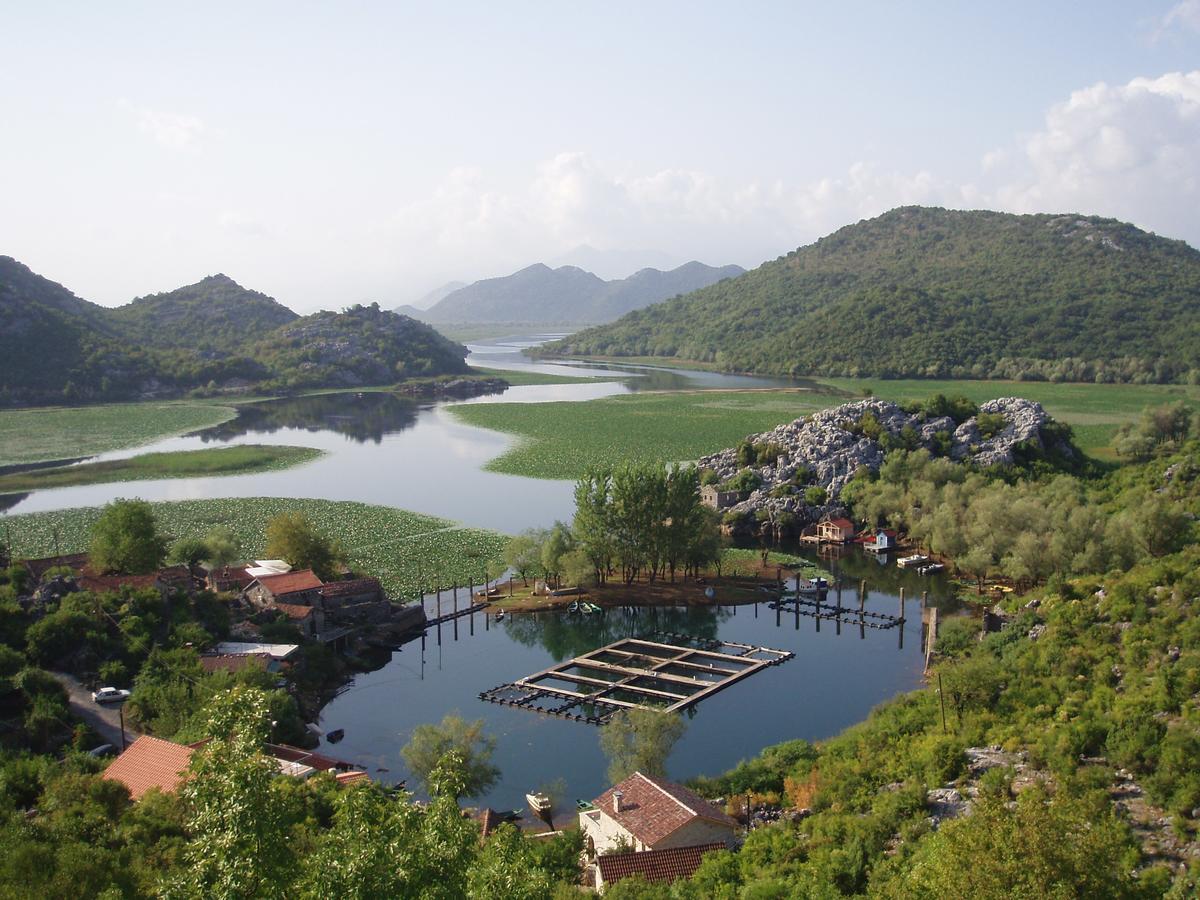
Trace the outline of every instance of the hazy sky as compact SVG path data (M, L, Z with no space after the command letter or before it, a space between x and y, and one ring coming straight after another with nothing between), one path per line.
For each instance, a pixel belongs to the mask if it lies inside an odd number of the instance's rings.
M219 270L302 311L375 299L393 306L448 280L471 280L558 258L580 244L665 258L753 266L844 225L904 203L1112 215L1200 247L1200 2L1041 2L529 3L77 2L7 3L0 26L0 250L97 303L113 304L182 285Z

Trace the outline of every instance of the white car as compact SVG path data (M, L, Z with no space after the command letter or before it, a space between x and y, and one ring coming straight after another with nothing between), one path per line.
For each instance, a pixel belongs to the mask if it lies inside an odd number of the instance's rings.
M107 703L122 702L128 699L130 695L130 691L109 686L110 687L102 687L92 693L92 700L97 703Z

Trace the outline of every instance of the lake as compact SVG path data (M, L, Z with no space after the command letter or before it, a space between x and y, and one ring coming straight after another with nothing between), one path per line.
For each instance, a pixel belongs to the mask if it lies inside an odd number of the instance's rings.
M566 612L512 615L497 624L480 614L441 626L395 653L381 669L360 676L322 711L321 730L345 729L345 739L327 752L363 765L383 781L408 778L399 751L418 724L438 721L449 711L484 720L497 741L502 780L482 801L498 808L522 807L525 793L562 779L568 800L594 797L607 786L597 728L480 701L479 692L623 637L661 630L766 646L796 653L791 661L756 674L699 703L668 766L673 778L719 773L771 743L794 738L821 739L863 718L873 706L920 683L922 664L917 596L928 589L935 604L949 604L952 594L943 581L924 579L851 549L834 565L848 583L869 582L868 609L895 615L901 585L909 591L908 619L902 631L844 628L840 637L832 623L777 615L763 603L756 606L616 609L591 617ZM470 345L470 363L483 367L615 379L513 387L503 393L464 401L415 401L375 392L318 395L247 404L231 422L193 434L97 458L245 443L287 444L320 448L327 456L302 468L242 476L184 479L76 487L34 492L9 510L15 513L102 504L121 496L174 500L237 496L310 497L390 505L510 533L573 516L572 484L483 471L484 464L510 447L510 437L460 423L447 411L451 403L579 401L639 390L689 390L804 386L792 380L608 364L540 362L521 357L521 350L553 336L533 334Z

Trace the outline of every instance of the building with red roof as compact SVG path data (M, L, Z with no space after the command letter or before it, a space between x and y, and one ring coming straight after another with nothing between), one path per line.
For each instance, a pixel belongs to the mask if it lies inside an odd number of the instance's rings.
M649 882L669 883L692 877L707 853L728 849L725 844L718 842L709 844L649 851L608 854L600 856L596 863L596 889L601 892L608 886L625 878L637 876Z
M636 772L595 799L593 808L580 812L580 824L589 854L603 854L624 844L637 852L720 843L731 847L735 845L739 826L735 820L683 786Z
M186 779L186 772L196 748L145 735L138 738L107 767L102 776L105 780L116 781L126 785L134 801L140 800L149 790L156 789L164 793L174 793Z
M274 606L280 603L308 606L318 605L320 601L320 589L324 583L309 568L288 573L262 576L254 579L245 589L243 594L251 604L260 609Z

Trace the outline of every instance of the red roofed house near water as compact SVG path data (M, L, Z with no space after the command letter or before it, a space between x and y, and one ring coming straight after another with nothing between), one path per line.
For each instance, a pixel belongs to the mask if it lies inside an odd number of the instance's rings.
M684 787L636 772L597 798L593 808L580 813L580 825L585 835L587 848L590 854L603 854L624 844L638 852L719 843L730 848L737 843L738 822Z

